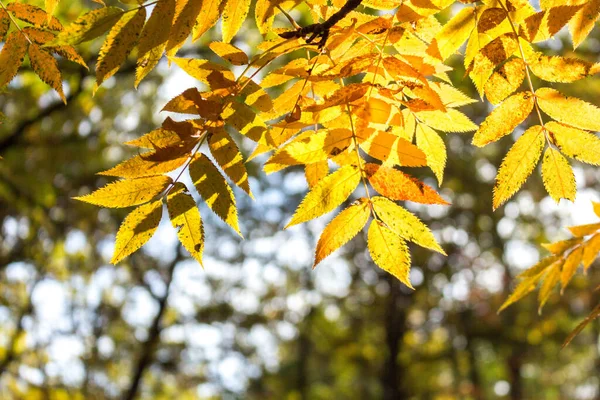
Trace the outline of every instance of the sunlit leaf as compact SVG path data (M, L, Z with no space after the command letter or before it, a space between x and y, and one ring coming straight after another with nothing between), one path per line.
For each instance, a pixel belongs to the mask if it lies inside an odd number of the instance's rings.
M164 191L173 180L167 176L155 176L152 177L122 180L111 183L87 195L78 197L74 197L74 199L82 201L102 207L117 208L134 206L147 202Z
M369 252L374 262L381 268L394 276L408 287L413 288L410 282L409 276L410 268L410 254L407 246L404 240L394 232L388 228L382 223L373 219L368 231L368 246Z
M576 192L575 176L572 169L565 157L560 154L560 152L549 146L545 152L542 164L542 176L545 187L549 194L557 203L563 198L574 202Z
M204 248L204 232L200 213L195 201L189 193L186 186L178 181L169 192L167 199L167 207L172 226L177 230L177 234L180 241L184 248L202 265L202 255Z

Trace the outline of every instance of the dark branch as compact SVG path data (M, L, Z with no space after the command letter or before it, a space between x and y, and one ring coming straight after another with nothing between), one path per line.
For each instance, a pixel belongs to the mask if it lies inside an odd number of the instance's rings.
M322 49L326 43L329 35L329 31L333 26L361 4L362 0L347 0L345 5L328 19L321 23L312 24L294 31L291 31L280 33L279 36L286 39L297 38L304 38L310 35L306 40L307 43L312 43L317 37L321 38L317 45L319 49Z

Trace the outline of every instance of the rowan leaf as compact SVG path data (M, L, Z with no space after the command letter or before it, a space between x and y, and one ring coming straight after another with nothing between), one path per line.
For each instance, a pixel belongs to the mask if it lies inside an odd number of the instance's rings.
M205 60L172 57L171 60L173 61L188 74L194 78L208 85L213 89L225 88L231 86L235 83L235 77L229 70L224 67Z
M600 252L600 234L594 234L586 243L582 245L583 249L582 262L585 273L599 254L597 253Z
M74 199L103 207L112 208L120 208L133 206L145 203L162 193L172 182L171 178L167 176L155 176L143 178L122 180L111 183L87 195L76 197Z
M434 189L415 178L396 169L375 164L368 163L364 165L364 170L370 183L377 192L386 197L393 200L406 200L424 204L437 204L448 205L450 204L439 195Z
M176 7L176 0L161 0L155 5L153 10L140 35L138 47L138 66L144 59L148 63L149 53L156 49L162 49L161 54L166 46L174 16Z
M63 27L59 20L40 8L34 5L14 2L7 5L6 8L16 18L31 24L39 28L45 28L54 31L61 31Z
M117 233L114 252L111 261L112 264L116 264L124 258L130 255L141 247L152 237L159 225L162 215L162 199L142 205L133 210L123 221Z
M359 169L353 165L345 165L336 171L323 178L316 186L311 189L298 207L290 221L285 228L311 220L331 211L337 207L348 198L355 189L360 181L361 175Z
M493 209L495 210L513 196L520 188L531 174L538 163L544 147L545 141L542 127L537 125L530 128L526 131L517 140L506 155L499 169L496 180L493 197Z
M483 122L475 134L472 143L478 147L482 147L497 140L510 133L527 118L533 108L535 100L533 94L528 91L524 91L511 96L502 102L497 108L493 110Z
M414 289L410 282L409 276L410 270L410 254L407 246L404 240L382 223L374 219L370 225L368 232L368 248L371 256L376 265L394 276L408 287Z
M143 27L146 17L146 9L142 6L136 13L125 13L111 29L99 52L98 61L96 68L96 84L95 88L97 88L107 79L116 73L120 66L124 62L136 43Z
M541 11L527 17L520 26L519 34L527 40L533 43L543 41L548 39L555 35L575 14L581 7L580 5L568 5L563 4Z
M560 277L561 285L562 289L564 290L574 275L578 268L581 263L583 252L583 247L577 247L568 255L563 265Z
M446 147L444 141L437 132L426 125L422 124L417 124L416 129L416 141L417 147L423 151L426 156L427 164L436 176L440 186L442 183L447 157Z
M187 38L192 32L203 5L206 2L202 0L180 0L177 1L173 25L171 26L166 47L166 54L171 57L175 55L185 42ZM213 0L209 1L206 3L214 2Z
M545 269L535 275L527 277L520 282L515 288L511 295L507 299L501 306L498 311L499 313L512 304L520 300L535 289L537 285L546 271Z
M582 238L573 238L569 239L560 241L552 243L542 243L542 247L546 248L549 251L553 254L560 255L574 246L578 245L582 242Z
M563 198L574 202L576 192L576 187L574 174L572 169L565 157L560 154L560 152L549 146L545 152L542 164L542 176L544 185L548 193L557 203Z
M554 119L558 121L577 128L595 131L600 131L600 109L593 105L577 98L566 96L556 90L551 88L544 87L538 89L535 94L537 98L537 102L542 111Z
M592 0L584 3L582 8L576 12L569 22L569 28L572 38L574 48L578 47L585 39L589 34L593 28L600 14L600 0Z
M372 198L373 209L380 220L384 222L390 229L402 238L408 241L414 242L420 246L436 251L442 254L447 255L437 242L430 229L416 216L387 198L378 196Z
M189 193L187 188L183 183L177 182L169 192L167 199L167 208L172 225L177 231L178 238L185 249L202 265L202 256L204 248L204 231L200 213L194 199Z
M592 165L600 165L600 139L594 134L575 128L552 121L545 124L546 128L551 134L560 151L567 156Z
M211 153L216 161L221 167L225 173L236 185L242 189L251 197L253 197L248 180L248 175L243 157L237 145L225 130L221 129L210 134L208 141Z
M581 237L589 235L594 233L598 230L600 229L600 223L594 223L592 224L588 224L568 227L569 231L575 236L577 237Z
M329 166L327 160L317 162L305 165L305 175L307 182L309 188L313 188L325 177L329 174Z
M213 0L211 1L203 1L201 9L199 13L195 24L192 30L192 40L195 41L199 39L203 34L216 24L222 11L222 8L224 4L224 0Z
M133 157L108 170L98 173L100 175L121 177L124 178L135 178L140 177L161 175L174 170L180 167L189 159L189 153L185 152L177 147L172 147L165 151L151 152L144 153Z
M493 28L497 27L500 23L504 21L508 15L504 9L500 7L486 8L478 19L477 24L477 30L482 33L483 33Z
M104 7L99 9L91 11L81 16L75 21L67 27L61 31L53 41L46 44L46 46L67 45L74 45L94 39L100 36L114 26L124 13L123 9L116 7Z
M197 191L212 211L231 227L242 237L239 227L235 198L231 188L219 171L207 156L203 154L196 154L189 166L189 174Z
M442 29L438 32L427 50L427 54L437 58L443 61L456 52L458 49L468 38L475 26L475 7L467 7L462 9L452 17L452 19L444 25Z
M11 24L10 19L10 18L7 12L2 8L1 10L0 8L0 41L4 41L9 29Z
M425 124L434 129L444 132L468 132L477 130L477 126L464 114L454 109L449 109L445 112L439 110L431 111L423 111L415 113L416 117Z
M223 42L229 43L238 32L247 16L251 2L250 0L225 0L226 2L222 15L222 24Z
M561 267L563 264L563 259L559 259L559 260L553 263L547 270L543 279L538 296L539 305L538 310L540 314L543 307L549 298L554 288L559 282L561 274Z
M523 59L514 57L510 59L499 67L490 77L484 86L484 92L487 98L492 104L496 105L502 102L507 97L516 91L521 85L525 77L526 69Z
M214 52L220 57L226 60L234 65L247 65L249 60L247 55L240 49L233 45L229 43L217 42L213 42L209 44L210 49Z
M316 249L313 269L325 258L348 242L360 232L366 224L370 215L370 206L369 201L365 198L361 198L338 214L324 229L319 238Z
M49 85L57 92L64 103L67 103L62 86L62 79L58 64L55 58L36 44L30 43L28 50L28 54L32 68L41 80Z
M569 58L558 56L547 56L540 52L536 52L527 58L528 64L532 72L538 77L546 81L553 82L561 82L565 83L572 82L585 78L589 75L593 64L586 61L574 58Z
M0 89L6 85L15 77L28 49L29 43L24 35L18 31L13 31L8 36L0 52L0 64L3 68L0 68Z

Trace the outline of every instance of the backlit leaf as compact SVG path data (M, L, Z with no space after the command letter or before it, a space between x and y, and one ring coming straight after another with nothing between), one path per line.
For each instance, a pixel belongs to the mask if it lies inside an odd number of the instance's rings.
M173 180L167 176L155 176L143 178L122 180L111 183L87 195L73 198L75 199L99 206L111 208L118 208L134 206L147 202L164 191Z
M312 188L298 207L290 222L285 226L287 228L297 224L305 222L318 217L333 210L346 200L355 189L360 181L360 172L358 168L352 165L346 165L321 180L316 186Z
M577 98L566 96L552 88L543 87L536 90L536 95L539 107L548 115L558 121L582 129L586 129L594 131L600 131L600 109L593 105Z
M521 85L525 77L525 64L521 58L512 58L503 64L493 73L485 84L484 91L487 98L492 104L498 104L518 89Z
M366 224L370 215L370 207L367 199L361 198L356 203L351 205L336 216L325 228L321 234L317 244L313 268L325 258L352 239Z
M537 125L530 128L521 136L517 140L506 155L499 169L496 179L496 184L494 188L493 201L493 210L497 209L517 192L530 175L538 163L544 147L545 141L542 127Z
M546 272L545 269L535 275L527 277L520 282L516 287L512 293L499 309L498 312L499 313L512 304L518 301L534 290L541 279L543 275Z
M427 164L436 176L438 181L438 184L441 185L443 180L444 170L447 158L446 147L444 141L437 132L426 125L422 124L417 124L416 129L416 141L417 147L423 151L426 156Z
M14 17L40 28L44 28L55 31L60 31L64 28L58 19L50 15L42 9L34 5L15 2L12 2L6 6L8 11L12 13Z
M547 130L552 134L556 144L563 153L569 157L574 158L582 162L594 165L600 165L600 139L594 134L575 128L552 121L545 125Z
M577 80L582 79L588 76L592 67L592 63L582 60L574 58L569 58L558 56L547 56L537 52L527 58L528 64L532 72L541 79L551 82L573 82Z
M223 0L214 0L210 1L203 1L201 9L199 13L195 24L192 30L192 40L194 41L198 40L201 36L213 26L215 25L218 20L221 13L224 2Z
M130 53L137 41L144 24L146 16L146 9L142 7L135 13L130 12L124 14L112 28L109 33L99 52L98 61L96 68L96 87L100 86L104 81L114 75Z
M248 64L249 59L247 55L243 51L236 47L228 43L218 42L213 42L209 44L210 49L216 53L217 55L235 65L243 65Z
M583 247L576 247L567 257L562 268L560 279L561 283L562 289L566 288L566 287L574 275L581 262L583 253Z
M559 255L563 254L565 251L582 242L582 238L573 238L569 239L560 241L552 243L542 243L542 246L552 253Z
M222 16L222 22L223 42L229 43L240 29L249 11L251 0L225 0L226 2Z
M368 246L369 252L374 262L382 269L390 273L407 286L413 288L410 282L409 276L410 268L410 254L407 246L404 240L382 223L373 219L368 231Z
M230 226L241 236L238 221L237 210L233 191L219 171L206 155L200 153L195 155L189 167L189 173L196 189L206 203L215 213L218 216Z
M315 186L325 177L329 174L329 167L328 162L325 160L305 165L305 174L306 178L309 188L313 188Z
M8 14L4 9L0 8L0 41L4 41L9 29L11 24L10 19Z
M404 239L415 243L421 246L438 252L445 255L444 251L437 242L430 229L416 216L394 202L384 197L377 196L372 198L373 207L376 214L391 230Z
M36 44L32 43L28 49L28 54L32 68L42 81L46 83L54 89L59 95L64 103L66 104L66 100L62 86L62 79L58 64L55 58Z
M393 200L406 200L426 204L437 204L448 205L449 203L440 196L434 189L415 178L396 169L375 164L367 163L364 168L370 183L377 192L386 197Z
M478 147L482 147L497 140L510 133L521 123L526 119L532 110L534 105L534 96L530 91L524 91L516 94L508 98L492 111L479 127L478 131L474 135L472 143Z
M598 255L598 252L600 252L600 234L594 234L586 243L582 245L583 249L582 262L585 272L589 268Z
M100 175L121 177L126 178L134 178L139 177L160 175L174 170L183 165L189 157L189 154L175 147L161 153L156 157L157 152L147 152L129 159L108 170L99 173Z
M51 46L66 44L73 45L94 39L100 36L110 29L120 19L124 12L121 8L115 7L104 7L99 9L91 11L81 16L74 22L60 32L56 39L46 45Z
M161 0L155 6L140 35L138 47L138 67L136 71L136 86L145 76L158 62L164 51L169 35L175 12L176 0Z
M445 112L437 110L433 111L424 111L415 113L416 117L425 124L434 129L444 132L468 132L477 130L477 126L464 114L454 109L449 109Z
M0 52L0 64L3 68L0 68L0 89L6 85L15 77L27 51L29 43L23 34L18 31L13 31L8 36Z
M569 29L571 33L573 41L573 45L575 48L579 46L589 34L593 28L597 19L600 14L600 0L592 0L586 2L581 9L576 12L569 22Z
M157 229L162 216L162 199L143 205L135 209L125 218L120 227L116 237L115 247L111 263L116 264L124 258L137 250L147 242L153 235Z
M562 258L551 265L548 269L543 279L538 296L539 305L538 312L541 313L541 311L551 294L553 289L559 282L561 274L561 267L563 263Z
M576 187L574 174L572 169L565 157L560 154L560 152L549 146L545 152L542 164L542 176L545 187L549 194L557 203L563 198L574 202L576 192Z
M575 329L571 332L565 341L562 346L563 348L569 344L574 338L576 336L592 321L600 316L600 303L592 311Z
M598 230L600 229L600 223L592 223L594 224L590 224L580 225L568 227L569 231L575 236L577 237L581 237L589 235L594 233Z
M248 175L243 157L237 145L226 131L221 129L209 135L208 141L211 153L217 162L221 167L225 173L236 185L242 189L253 198L248 181Z
M172 225L177 231L178 238L185 249L202 265L202 255L204 248L204 231L200 213L195 201L189 193L186 186L178 181L170 191L167 197L167 208Z
M475 7L467 7L460 10L437 34L427 50L428 54L441 60L445 60L451 55L455 53L458 49L467 39L475 26Z
M168 56L174 56L178 50L182 47L188 37L192 32L194 26L200 13L203 3L211 3L216 1L190 0L177 0L174 22L170 30L166 47L166 52Z

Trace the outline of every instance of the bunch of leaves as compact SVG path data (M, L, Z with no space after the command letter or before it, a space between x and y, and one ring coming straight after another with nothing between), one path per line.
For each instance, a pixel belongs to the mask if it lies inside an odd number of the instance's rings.
M568 227L572 238L552 243L546 243L542 245L550 254L517 276L520 281L509 298L500 307L499 312L523 298L541 284L538 297L540 314L543 307L550 297L556 286L561 285L561 295L581 265L585 275L600 252L600 222L595 223ZM597 306L591 313L567 338L564 345L568 344L587 324L600 315L600 306ZM600 217L600 203L592 202L595 215Z

